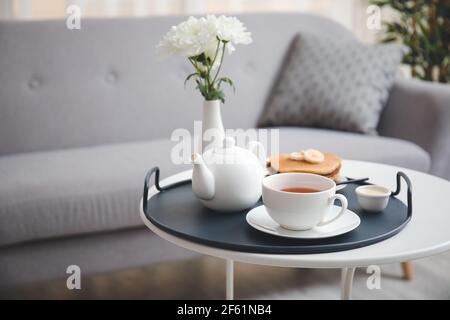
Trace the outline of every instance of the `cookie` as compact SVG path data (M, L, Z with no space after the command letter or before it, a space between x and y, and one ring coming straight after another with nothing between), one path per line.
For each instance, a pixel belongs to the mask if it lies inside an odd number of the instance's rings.
M275 156L271 157L270 162L272 168L278 172L282 173L291 172L299 172L310 173L333 177L339 174L341 163L341 158L333 153L324 153L324 161L320 163L314 164L308 162L304 160L294 160L290 158L290 154L282 154Z

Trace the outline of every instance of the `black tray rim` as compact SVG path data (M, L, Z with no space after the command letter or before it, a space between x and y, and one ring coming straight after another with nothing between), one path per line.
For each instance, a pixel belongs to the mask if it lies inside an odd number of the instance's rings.
M240 246L202 238L175 230L153 219L147 211L147 202L154 196L162 192L167 192L172 189L185 184L191 184L191 180L185 180L163 187L159 186L159 167L154 167L147 174L144 187L143 206L143 212L147 220L157 228L175 237L192 242L199 245L204 245L212 248L247 253L252 253L272 255L281 254L293 255L298 254L316 254L346 251L365 247L382 241L390 238L402 231L411 220L412 216L412 206L411 183L408 177L402 172L397 172L397 187L396 191L392 192L391 196L399 195L401 186L400 181L400 177L404 178L408 187L408 204L406 205L408 212L407 217L403 223L390 231L375 237L369 238L362 241L352 242L345 244L328 244L327 246L319 245L308 246L308 250L302 250L297 247L272 246L273 250L278 250L278 252L267 252L264 247L255 245L240 245ZM154 172L155 174L155 187L159 191L148 198L149 185L149 181ZM371 185L371 183L366 182L362 182L358 185ZM251 249L248 252L245 248ZM276 236L274 235L266 234L269 236Z

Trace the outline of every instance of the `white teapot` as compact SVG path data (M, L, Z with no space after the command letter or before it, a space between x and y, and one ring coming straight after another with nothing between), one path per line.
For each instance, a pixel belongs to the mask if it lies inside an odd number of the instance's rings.
M221 211L237 211L246 209L252 206L260 199L262 191L262 183L265 173L265 156L257 156L264 152L261 143L253 141L248 144L248 149L237 147L234 139L230 137L226 137L223 141L223 146L209 149L202 155L195 153L192 156L193 167L192 180L192 190L205 206L211 209Z

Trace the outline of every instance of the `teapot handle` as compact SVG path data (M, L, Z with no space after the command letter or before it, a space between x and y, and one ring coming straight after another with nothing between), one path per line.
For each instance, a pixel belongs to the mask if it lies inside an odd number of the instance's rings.
M248 144L247 149L251 152L257 157L263 168L265 168L266 164L266 152L264 146L261 142L257 141L250 141Z

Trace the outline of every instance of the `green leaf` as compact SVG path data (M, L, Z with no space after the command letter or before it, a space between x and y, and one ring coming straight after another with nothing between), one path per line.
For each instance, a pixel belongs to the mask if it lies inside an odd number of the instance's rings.
M204 53L201 53L201 54L194 57L192 58L196 61L206 65L207 61L207 59Z
M219 90L220 91L216 91L216 93L215 98L220 100L223 103L225 103L224 93L223 92Z
M233 90L234 94L236 90L233 82L230 78L226 77L222 77L217 80L217 85L220 89L222 82L223 82L229 85L233 88Z
M196 73L193 73L187 76L184 82L184 87L185 87L187 82L193 77L196 76L198 76L198 73L194 72Z
M384 37L381 40L382 43L386 43L396 41L397 39L397 37L393 35L388 35Z

